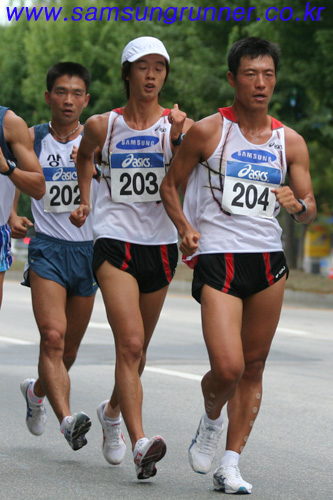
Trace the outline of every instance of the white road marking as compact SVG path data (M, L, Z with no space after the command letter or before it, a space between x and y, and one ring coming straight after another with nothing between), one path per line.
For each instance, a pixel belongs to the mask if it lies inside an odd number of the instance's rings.
M11 344L22 345L35 345L36 343L34 342L26 341L13 338L11 338L0 336L0 342L11 343Z
M311 334L311 332L302 330L297 330L286 328L282 328L278 327L277 330L277 332L284 333L292 334L293 335L302 335L307 336Z
M295 335L302 335L306 336L311 335L311 332L302 330L298 330L278 327L277 332L290 334ZM105 329L109 330L110 329L110 325L108 323L104 323L90 322L88 326L89 327L99 329ZM172 318L168 317L168 319L174 320L176 319Z
M104 323L90 322L88 326L89 327L99 329L105 329L109 330L110 328L110 327L109 323Z
M202 376L188 373L174 370L165 369L153 367L150 367L146 366L144 371L149 371L154 373L158 373L170 376L174 376L187 379L200 381L202 380Z

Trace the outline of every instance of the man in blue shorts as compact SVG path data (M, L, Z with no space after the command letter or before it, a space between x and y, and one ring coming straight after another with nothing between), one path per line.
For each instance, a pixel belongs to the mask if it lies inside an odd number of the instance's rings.
M91 267L93 249L91 217L83 229L75 228L70 221L70 214L79 204L77 175L73 156L76 152L82 137L83 126L78 119L89 101L90 72L80 64L69 62L62 62L51 67L47 72L45 99L51 110L51 121L31 128L30 133L45 176L46 186L45 196L39 202L31 201L36 233L29 246L27 281L31 288L33 310L41 338L37 380L29 378L21 382L21 390L27 405L26 423L30 432L35 435L41 435L44 431L47 419L45 404L46 395L59 421L61 431L73 450L81 449L87 442L85 435L91 426L90 418L83 412L71 414L69 402L70 382L68 372L75 360L81 340L89 323L97 287Z
M235 93L233 106L219 109L216 114L203 119L190 129L161 186L161 193L167 212L177 228L182 241L180 248L194 268L192 294L201 304L203 332L211 367L202 381L205 411L189 449L189 462L194 471L205 475L210 471L223 426L222 408L226 405L229 420L225 451L219 466L214 473L214 488L229 494L250 494L253 486L242 479L238 466L240 455L245 446L259 411L262 395L262 378L266 359L278 324L288 270L281 241L281 229L276 218L281 206L300 223L307 224L315 220L316 208L309 170L309 158L305 141L296 132L268 115L268 105L274 90L280 51L276 45L258 38L248 38L236 42L231 48L228 58L229 69L227 78ZM189 176L183 211L179 201L177 189ZM288 170L289 186L283 184Z
M41 198L45 192L45 183L40 164L34 152L27 125L23 120L7 107L0 106L0 308L2 301L2 295L4 276L12 263L11 247L10 243L11 233L8 223L15 195L15 187L17 187L27 194L37 199ZM25 217L19 219L20 224L25 228L29 222Z

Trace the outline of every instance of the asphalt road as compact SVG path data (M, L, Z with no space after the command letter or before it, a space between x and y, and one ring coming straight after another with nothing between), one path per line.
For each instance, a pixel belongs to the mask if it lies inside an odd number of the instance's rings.
M71 373L72 386L71 403L73 412L83 410L91 416L92 428L88 435L88 446L74 453L60 434L58 423L48 404L48 425L42 437L31 436L25 425L25 403L19 389L20 381L27 377L36 377L39 339L31 308L29 290L11 281L6 281L0 323L1 414L0 439L0 500L113 500L216 499L224 493L213 492L212 473L205 476L195 474L188 465L187 449L196 430L203 408L199 381L209 366L201 334L199 307L191 297L170 292L150 348L146 370L143 376L144 394L144 423L147 436L161 434L167 442L168 450L164 459L158 464L156 477L148 481L137 482L129 447L122 467L110 467L101 454L101 430L96 414L96 406L109 396L113 384L114 354L112 335L107 324L101 297L98 293L92 320ZM333 310L284 306L279 326L266 367L262 408L240 462L243 478L253 484L252 500L330 500L333 496L333 444L332 433L333 395L332 385L333 365ZM224 442L222 438L217 456L222 454Z

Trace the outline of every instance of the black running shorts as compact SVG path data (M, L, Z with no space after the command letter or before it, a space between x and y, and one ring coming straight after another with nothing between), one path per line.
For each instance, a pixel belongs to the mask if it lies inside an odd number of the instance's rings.
M174 276L178 260L178 253L177 244L157 245L143 245L125 242L109 238L101 238L95 241L93 259L93 269L95 276L98 268L106 261L118 268L132 275L138 281L140 293L150 293L161 289L169 284Z
M281 252L263 253L254 253L234 254L230 253L224 254L202 254L198 256L198 261L194 268L194 272L192 286L192 295L200 304L200 298L202 287L206 284L215 289L234 296L244 299L269 287L289 272L284 254L281 250Z

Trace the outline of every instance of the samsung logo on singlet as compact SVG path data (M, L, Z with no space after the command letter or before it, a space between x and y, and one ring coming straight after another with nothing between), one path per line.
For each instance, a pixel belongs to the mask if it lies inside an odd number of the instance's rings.
M236 152L231 155L233 159L239 160L242 161L250 161L253 163L265 163L276 160L276 156L273 154L263 150L242 150L237 152Z
M117 149L131 150L142 149L154 146L155 145L159 142L159 138L158 137L150 136L139 136L135 137L132 137L126 138L116 144Z

